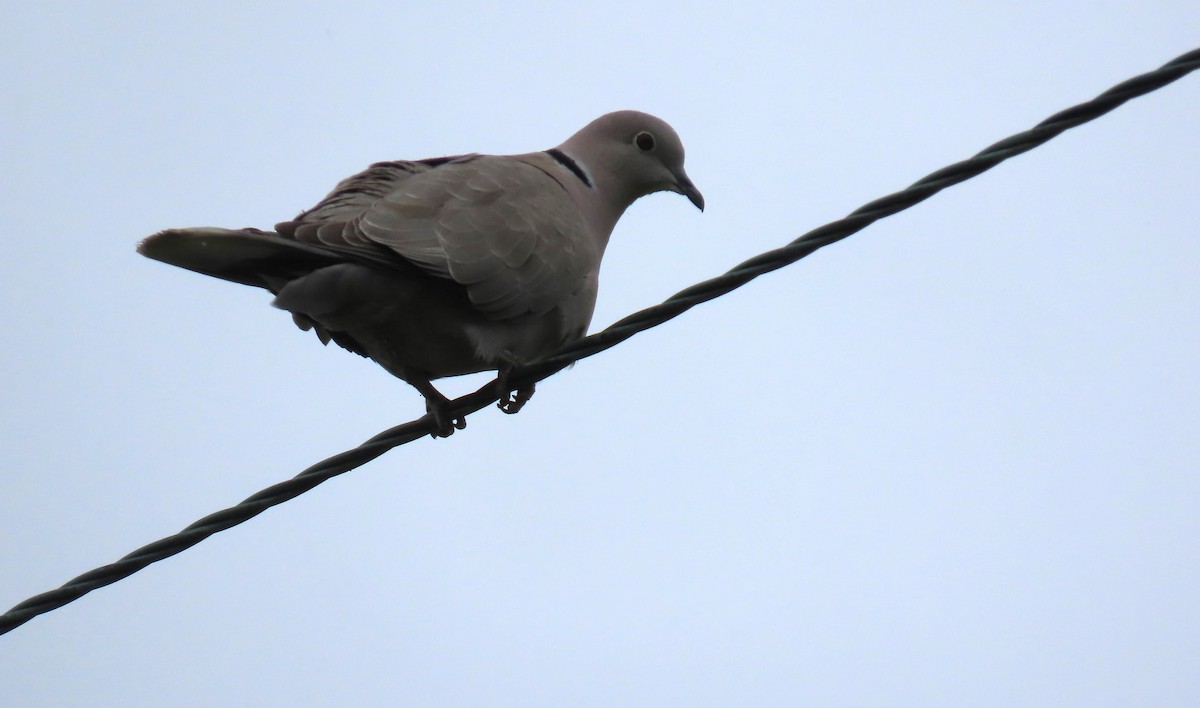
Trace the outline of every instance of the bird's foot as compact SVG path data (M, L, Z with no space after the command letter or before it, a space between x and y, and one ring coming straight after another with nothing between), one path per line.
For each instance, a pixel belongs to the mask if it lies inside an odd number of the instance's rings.
M427 381L413 384L425 397L427 414L432 416L436 429L431 433L431 437L449 437L456 429L460 430L466 427L466 417L453 417L449 410L450 401Z
M532 383L520 388L514 390L509 382L510 369L503 369L498 372L497 389L499 400L497 405L505 414L516 414L530 399L534 393L536 384Z
M454 418L449 412L447 405L449 401L445 398L435 403L426 398L426 412L432 415L436 428L431 434L431 438L448 437L456 430L460 430L466 427L465 417Z
M501 397L498 406L505 414L515 414L519 412L532 396L534 392L534 386L531 385L527 388L518 389L514 397L511 392L505 392Z

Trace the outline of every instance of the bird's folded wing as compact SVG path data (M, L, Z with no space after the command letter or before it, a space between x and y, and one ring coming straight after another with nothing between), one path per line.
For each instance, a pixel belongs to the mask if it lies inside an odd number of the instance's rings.
M584 216L559 183L542 169L512 157L471 155L448 160L382 163L342 182L323 202L294 221L278 225L279 233L300 241L344 252L378 257L382 247L433 276L451 279L465 287L473 305L491 318L504 319L528 313L542 314L572 296L599 265L599 246L589 233Z

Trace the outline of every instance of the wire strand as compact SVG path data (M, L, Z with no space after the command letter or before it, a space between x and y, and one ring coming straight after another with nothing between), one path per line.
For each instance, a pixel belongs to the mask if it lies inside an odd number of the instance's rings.
M509 384L525 384L543 380L573 363L602 352L639 333L666 322L700 304L729 293L760 276L793 263L826 246L846 238L881 219L914 206L946 188L979 175L1007 159L1033 149L1066 130L1098 118L1131 99L1152 92L1200 68L1200 48L1180 56L1155 70L1122 82L1093 99L1055 114L1032 128L995 143L974 156L935 171L902 190L870 202L841 219L816 228L780 248L757 255L721 275L686 288L661 303L625 317L604 330L566 346L552 356L512 372ZM336 476L359 467L394 448L430 434L435 427L432 417L428 415L382 432L355 448L314 464L291 479L266 488L234 506L206 516L173 535L143 546L117 561L82 574L56 589L27 599L0 616L0 634L4 634L37 616L72 602L91 591L125 578L151 564L181 552L214 534L247 521L271 507L283 503ZM498 401L494 381L451 402L449 408L454 417L464 417Z

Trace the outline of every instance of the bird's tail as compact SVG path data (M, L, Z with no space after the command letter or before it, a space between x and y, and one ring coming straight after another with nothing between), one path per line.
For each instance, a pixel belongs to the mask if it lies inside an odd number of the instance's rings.
M337 256L321 248L282 237L275 233L249 229L234 230L210 227L165 230L145 239L136 246L139 253L150 258L193 271L238 283L264 288L276 293L281 286L290 280L337 261Z

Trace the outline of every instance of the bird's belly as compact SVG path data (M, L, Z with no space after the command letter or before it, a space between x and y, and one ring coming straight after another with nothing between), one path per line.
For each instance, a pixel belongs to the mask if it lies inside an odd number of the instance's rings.
M552 353L569 340L580 336L587 322L566 325L561 309L497 320L490 319L471 305L463 288L454 282L421 274L399 274L359 265L345 264L322 269L291 283L280 292L275 304L315 323L346 348L356 350L344 342L347 336L358 350L400 378L439 378L495 369L511 363L529 362Z

